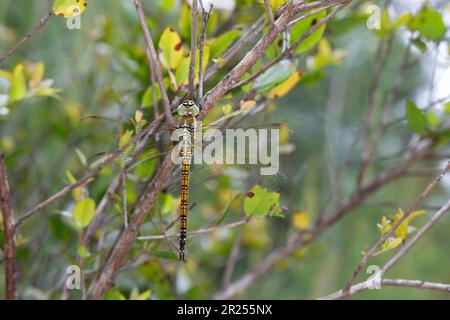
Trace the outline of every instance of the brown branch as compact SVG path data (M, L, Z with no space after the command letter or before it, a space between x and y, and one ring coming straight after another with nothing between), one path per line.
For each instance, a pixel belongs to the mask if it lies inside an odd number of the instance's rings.
M147 214L151 209L159 194L167 182L170 177L173 165L170 154L168 154L159 168L156 175L141 198L139 204L134 213L127 229L123 229L121 234L114 247L96 283L91 297L96 300L101 299L107 291L114 276L121 266L130 248L136 239L137 233Z
M396 264L412 247L438 220L445 214L447 213L450 208L450 200L448 200L442 208L436 212L426 224L421 228L417 232L413 237L406 241L404 245L384 266L381 271L381 277ZM449 166L450 168L450 161Z
M279 62L283 59L293 54L297 47L306 39L330 20L334 16L349 3L340 1L335 4L341 4L341 5L318 22L298 39L289 47L280 54L274 59L264 66L259 70L245 79L237 83L229 88L228 92L232 91L245 85L253 81L264 73L273 66ZM299 21L311 15L311 13L303 16L295 20ZM330 6L323 8L324 10ZM287 25L291 25L290 23Z
M346 285L345 290L349 290L352 284L370 258L379 248L395 231L412 212L417 209L420 203L426 198L433 188L437 185L450 169L450 160L444 169L439 176L436 177L416 199L403 216L393 227L380 238L377 242L366 254L360 262L357 267L353 273L351 278Z
M102 271L92 293L92 299L99 299L103 297L110 285L110 283L122 264L131 246L136 239L138 230L148 212L156 201L156 197L170 177L170 173L173 165L169 154L165 159L152 182L141 198L130 223L129 228L123 230L110 255L103 270ZM214 89L209 92L209 98L205 97L208 103L205 108L204 104L200 119L206 115L212 103L222 96L231 84L242 76L245 71L261 56L265 49L275 40L277 35L283 32L290 20L294 17L296 13L330 3L330 1L326 1L312 4L302 4L303 2L299 0L294 0L294 2L289 6L290 10L286 9L280 16L274 28L260 40L241 62L240 65L236 66Z
M195 88L195 68L196 60L197 38L197 0L193 0L191 3L191 36L190 59L189 68L188 85L189 93L194 96ZM201 68L201 64L199 67Z
M199 76L198 95L199 99L203 99L203 94L204 74L203 69L204 51L206 35L206 30L207 24L213 8L213 5L211 4L209 9L207 12L203 6L203 4L202 0L200 0L201 7L202 9L201 32L199 46Z
M136 135L127 143L121 148L107 156L105 160L97 166L90 172L76 182L63 188L63 189L56 193L54 195L43 201L22 215L18 220L15 225L15 229L19 228L25 221L34 215L42 209L48 206L54 202L67 194L78 187L83 186L90 182L101 170L112 163L122 152L128 148L137 141L146 135L150 135L155 132L156 129L162 120L161 116L146 127L145 131L144 129Z
M235 67L213 88L208 92L202 100L202 108L199 118L203 119L210 107L229 91L232 86L252 67L270 45L275 41L276 37L284 31L287 25L297 13L305 9L307 5L300 5L302 2L298 0L294 0L291 4L287 6L275 23L274 27L259 40L255 45Z
M146 45L146 52L149 63L150 72L154 75L158 83L161 94L161 99L163 107L166 123L171 127L175 127L175 122L172 116L170 104L166 88L165 87L163 78L161 70L158 61L158 59L153 42L150 31L147 24L144 12L142 7L141 0L134 0L134 2L140 23L144 33L144 38Z
M44 17L40 19L36 25L12 48L7 52L0 57L0 65L1 65L11 56L19 49L37 32L44 27L49 19L53 14L53 12L49 11Z
M382 279L380 285L390 286L403 287L414 288L427 289L445 292L450 292L450 284L437 283L419 280L395 279ZM348 291L340 290L332 294L319 298L321 300L335 300L344 298L355 294L362 291L368 290L372 289L374 284L373 280L368 280L352 286Z
M224 225L220 226L205 228L199 229L188 233L188 237L196 235L209 233L217 231L236 227L246 224L250 221L250 217L245 218L245 219ZM161 240L166 238L167 237L178 237L180 233L175 233L177 234L163 234L159 235L141 236L136 239L140 240ZM253 219L256 220L258 219Z
M265 6L266 12L270 25L273 27L275 23L273 14L271 9L270 4L268 0L264 0L264 4Z
M224 288L228 287L235 269L236 264L239 254L241 246L242 234L242 229L239 229L236 237L235 237L233 245L226 264L225 270L223 274L222 283L223 288Z
M0 207L3 219L4 233L5 245L4 243L5 261L5 272L6 294L6 299L11 300L16 300L15 285L15 260L16 256L15 251L15 235L14 220L9 188L3 152L0 149Z
M220 68L228 63L237 54L247 45L254 40L257 36L261 34L262 30L266 27L267 23L268 22L264 22L264 17L262 17L256 21L243 36L226 50L220 57L222 61L220 64L214 64L208 68L205 74L205 81L209 80L213 76L217 73Z
M380 174L379 177L364 187L357 190L348 198L338 205L334 212L318 222L314 229L308 232L299 234L296 239L289 243L285 246L274 250L256 267L245 274L240 278L232 283L226 288L215 295L215 299L229 299L241 292L245 290L280 261L286 258L296 251L300 249L314 240L322 233L359 205L365 201L367 197L401 176L410 165L426 154L433 144L431 141L425 141L416 148L406 155L404 160L397 165Z

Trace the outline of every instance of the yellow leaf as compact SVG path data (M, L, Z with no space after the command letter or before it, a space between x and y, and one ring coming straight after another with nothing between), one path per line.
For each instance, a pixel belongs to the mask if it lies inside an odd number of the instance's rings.
M240 106L241 110L247 110L254 107L256 105L256 101L252 100L249 100L241 102Z
M38 62L40 63L29 63L26 65L26 69L29 70L30 76L30 87L36 90L43 79L43 78L45 67L43 62Z
M276 99L283 96L287 93L297 84L300 79L302 75L302 71L295 71L290 77L280 84L269 91L268 96L268 98L272 99Z
M404 240L406 240L408 232L409 227L409 223L415 218L426 213L425 212L424 210L418 210L420 211L415 211L410 213L410 215L406 218L404 222L401 223L395 231L395 234L399 237L400 237ZM404 215L403 209L399 209L399 211L394 217L393 225L397 223Z
M12 78L11 88L9 93L10 101L13 102L24 98L26 94L26 82L24 73L24 69L22 64L18 64L14 69L13 74L13 80Z
M284 0L269 0L269 4L272 10L274 10L278 9L283 5L284 5L286 1ZM264 5L264 0L259 0L260 3Z
M404 240L400 237L392 238L393 237L389 238L382 244L381 249L374 254L374 256L378 255L382 253L395 248L400 245L403 241Z
M13 74L10 72L3 70L0 69L0 77L2 77L6 79L10 82L13 80Z
M95 213L95 204L94 200L90 198L86 198L78 202L73 209L72 213L74 221L82 228L86 228L92 221L94 217Z
M72 194L73 198L77 201L80 201L82 196L82 191L83 185L72 190ZM66 175L71 185L77 182L77 180L72 174L70 171L66 171Z
M231 104L225 104L222 108L224 114L227 115L231 112L233 108Z
M83 13L85 10L87 6L87 0L55 0L52 9L55 14L55 15L65 17L65 18L74 17Z
M142 111L138 110L136 110L134 120L135 118L136 123L140 123L141 122L143 118L143 114Z
M293 224L297 229L302 230L308 229L310 225L310 218L307 212L299 211L298 212L294 212L292 218Z
M159 48L161 51L159 58L162 65L168 69L175 70L181 61L183 57L183 52L184 52L181 39L177 32L172 28L166 28L163 32L159 41Z

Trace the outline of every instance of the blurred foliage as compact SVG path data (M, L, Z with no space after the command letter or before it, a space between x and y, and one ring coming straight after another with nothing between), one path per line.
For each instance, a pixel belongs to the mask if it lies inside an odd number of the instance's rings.
M209 113L206 122L222 118L242 117L247 125L286 121L294 134L282 144L281 170L288 179L285 183L261 182L242 192L232 190L228 179L211 177L205 182L193 171L190 198L194 204L189 217L189 230L218 225L218 231L189 237L187 265L179 268L173 245L165 240L136 241L121 272L105 298L140 300L150 299L207 298L221 288L228 257L237 240L241 244L233 279L259 264L268 252L308 229L354 190L359 164L354 158L340 179L335 175L344 165L368 103L373 67L378 64L377 45L387 40L393 45L384 63L374 105L375 117L379 117L402 63L408 39L412 42L411 56L419 62L407 71L389 112L389 120L402 119L382 136L376 152L377 161L368 169L368 179L399 161L411 136L432 135L441 141L438 152L448 153L448 120L450 101L434 94L432 100L426 102L437 47L449 46L448 25L449 10L442 1L428 1L416 7L394 0L388 11L384 1L374 1L381 11L381 29L370 30L366 27L368 2L354 4L313 34L296 49L297 55L278 62L254 82L225 96ZM132 1L118 1L106 6L104 1L0 1L0 52L7 52L52 6L56 15L0 68L0 148L5 151L15 212L19 215L81 177L92 168L92 156L124 145L153 118L153 93L160 100L159 88L151 89L142 33ZM128 161L124 159L103 170L100 175L40 212L21 227L18 236L18 286L20 298L57 299L62 296L65 271L80 256L85 259L87 285L98 274L124 223L124 208L131 208L156 168L158 151L152 147L140 157L143 162L125 175L126 196L119 189L113 195L102 222L87 247L80 246L80 240L115 173ZM387 214L407 205L422 191L431 177L414 176L398 180L374 195L317 240L281 262L243 294L243 298L314 298L342 288L361 258L361 252L379 238L377 224L382 235L404 213L400 211L389 218ZM191 18L187 1L143 1L170 98L180 95L188 77ZM215 64L220 67L218 73L205 83L205 92L214 86L246 54L246 47L226 65L221 55L265 12L263 1L230 1L220 2L212 12L208 26L203 69ZM389 274L393 276L449 283L448 229L450 221L447 217L422 239ZM178 216L179 196L170 189L160 194L139 235L157 235ZM384 288L361 293L357 298L449 298L442 293L400 288ZM409 219L381 249L387 252L374 258L373 263L381 265L406 239L411 228ZM330 11L323 11L299 22L291 28L289 44L293 43ZM280 36L245 76L244 80L282 52L284 39ZM95 122L86 124L80 119L93 114L127 122L120 135L115 134L118 127ZM438 206L449 194L448 181L426 202ZM245 214L256 217L237 229L219 227L245 218ZM68 29L66 18L80 19L81 29ZM417 167L437 167L440 161L430 158L421 162ZM270 0L271 9L281 8L285 1ZM70 292L70 298L81 298L79 289ZM449 68L448 49L441 68ZM336 197L333 193L338 183L343 191ZM270 100L263 109L258 106L263 98ZM0 293L4 289L3 276L0 281ZM196 69L200 68L198 55Z

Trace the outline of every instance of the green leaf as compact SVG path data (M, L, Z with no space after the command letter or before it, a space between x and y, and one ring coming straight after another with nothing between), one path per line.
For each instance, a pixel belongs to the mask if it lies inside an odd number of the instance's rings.
M288 79L296 70L297 66L297 62L289 60L283 60L269 68L268 70L255 80L254 84L254 88L258 89L258 92L264 93Z
M440 122L439 118L437 116L433 111L429 111L428 113L427 111L427 122L429 126L430 127L435 129L436 128L439 126Z
M443 21L442 17L439 12L430 7L426 6L412 19L408 25L410 30L418 30L421 35L426 38L430 40L435 41L440 40L444 36L446 31L446 27Z
M326 10L318 13L304 19L298 22L291 30L291 45L298 39L299 39L309 30L317 23L326 16ZM326 23L317 30L307 37L302 42L295 51L296 55L297 54L307 51L313 47L319 42L322 37L326 27ZM303 13L307 14L308 12Z
M95 213L95 204L94 200L90 198L86 198L78 202L73 209L72 214L74 220L77 225L82 228L86 228L92 221L94 217Z
M24 98L26 94L26 82L24 73L24 69L22 64L18 64L14 69L13 74L11 85L11 88L9 94L10 102L13 102Z
M151 294L151 290L148 290L141 293L139 293L138 289L135 287L133 287L132 292L131 292L129 300L147 300L150 298Z
M236 29L229 31L221 35L216 38L210 40L211 45L210 46L210 54L212 58L216 58L226 50L240 34L241 33L241 29Z
M413 101L409 100L408 100L406 104L406 116L408 124L413 132L417 133L418 134L425 134L427 131L427 120L423 112L417 107Z
M352 29L356 27L365 25L368 18L367 15L363 14L356 14L356 15L345 17L339 20L332 20L332 26L330 26L330 30L333 36L336 36L344 34L348 32Z
M173 70L176 68L181 61L183 57L183 52L184 52L181 39L177 32L172 28L166 28L163 32L159 41L159 48L161 51L159 58L162 65L168 69Z
M162 215L165 215L171 213L173 208L174 200L173 196L168 193L160 193L158 197L158 202L161 212Z
M278 210L279 204L279 194L275 192L270 192L258 185L255 185L248 193L244 200L244 211L247 215L252 216L262 216L269 213L273 210Z
M190 8L186 2L187 1L183 1L180 9L180 13L178 21L178 26L182 36L183 36L183 39L190 40L190 33L191 19Z
M149 86L144 93L144 94L141 101L141 105L146 108L152 107L153 105L153 91L152 86ZM156 84L155 87L156 94L157 100L158 102L161 98L161 94L159 88L159 84Z
M126 300L126 298L121 292L114 288L113 288L109 290L108 291L105 295L104 299L107 300Z
M52 9L55 14L55 15L65 17L65 18L72 17L82 14L85 10L87 6L87 0L55 0Z
M425 42L420 39L421 38L417 38L412 40L412 44L419 50L423 53L427 51L428 49L428 48Z
M345 50L337 49L334 50L331 46L329 42L326 38L322 38L319 43L317 54L313 56L312 63L312 71L316 72L330 65L339 65L342 61L342 60L347 54Z
M187 56L182 59L176 70L175 75L175 80L178 87L180 87L188 83L189 72L190 56ZM203 55L203 71L205 71L207 65L209 60L210 54L210 49L208 45L205 45ZM198 49L196 53L195 76L194 83L197 84L199 80L198 78L199 66L199 61L200 53Z

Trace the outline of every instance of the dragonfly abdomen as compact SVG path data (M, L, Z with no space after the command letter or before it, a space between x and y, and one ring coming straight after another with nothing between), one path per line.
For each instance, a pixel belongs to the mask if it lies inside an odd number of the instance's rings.
M181 142L182 144L180 150L180 156L182 159L182 169L181 184L180 207L180 228L179 251L179 256L181 261L184 261L187 233L187 221L189 201L189 186L190 164L192 155L193 147L193 136L191 128L185 127L183 130Z

